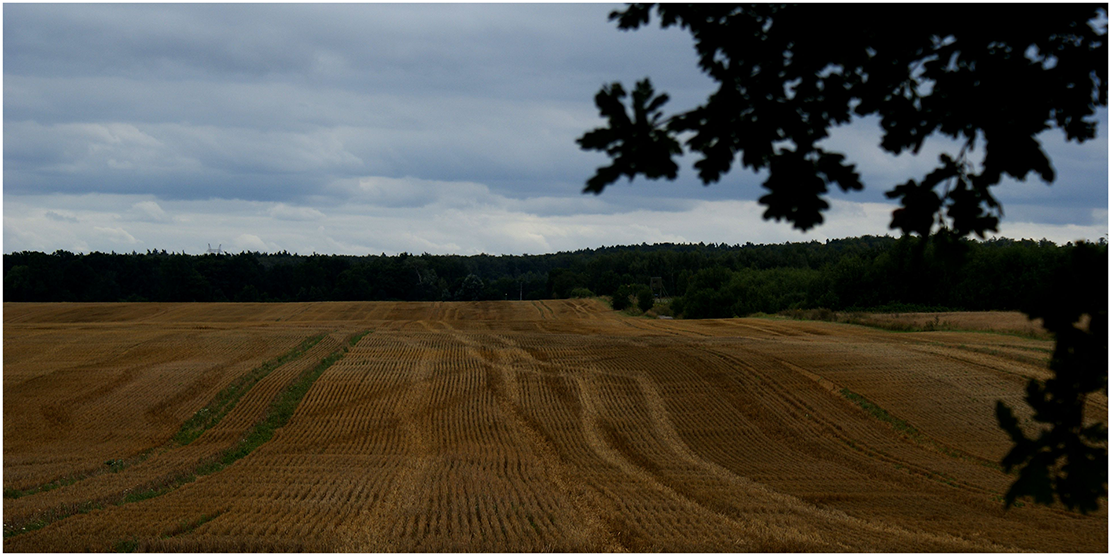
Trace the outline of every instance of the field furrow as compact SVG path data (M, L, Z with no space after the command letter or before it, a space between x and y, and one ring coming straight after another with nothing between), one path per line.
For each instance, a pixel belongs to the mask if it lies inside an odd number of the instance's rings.
M1051 340L1013 334L1021 320L999 317L1007 334L989 334L990 318L967 317L979 330L900 333L844 324L763 319L684 321L634 319L610 311L598 299L510 302L442 303L164 304L5 304L4 437L5 551L33 551L583 552L646 551L715 552L924 552L1107 551L1107 511L1086 515L1029 503L1004 511L1001 496L1013 480L995 464L1010 445L994 418L995 400L1003 400L1026 418L1023 399L1026 380L1047 377ZM250 386L218 422L194 417L222 391L242 382ZM322 333L325 337L299 357L251 378L259 367ZM1107 421L1106 395L1088 399L1088 421ZM206 423L186 446L172 440L189 419ZM67 516L52 522L32 523L53 511Z

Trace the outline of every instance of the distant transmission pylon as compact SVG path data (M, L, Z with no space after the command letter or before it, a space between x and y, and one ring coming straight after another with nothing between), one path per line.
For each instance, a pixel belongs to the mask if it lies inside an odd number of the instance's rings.
M218 245L218 248L216 249L211 248L211 243L207 243L208 247L206 253L209 254L223 254L222 249L222 243Z

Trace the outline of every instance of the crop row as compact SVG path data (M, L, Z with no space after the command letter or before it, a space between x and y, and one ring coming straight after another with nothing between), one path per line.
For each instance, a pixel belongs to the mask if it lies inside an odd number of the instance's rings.
M88 347L73 345L68 351L75 359L58 366L42 368L36 361L5 360L4 479L6 489L26 490L58 480L97 472L106 467L105 461L130 460L164 443L188 416L230 382L303 339L303 334L286 332L264 335L230 331L192 331L185 333L125 328L108 335L96 334ZM6 333L6 346L21 345L22 337L17 333ZM60 329L46 336L61 340L74 331Z
M295 379L273 398L261 420L257 421L238 442L227 448L214 460L199 464L191 470L181 474L162 484L138 487L135 492L123 495L123 499L112 501L117 507L130 506L135 502L152 499L177 490L195 481L197 477L217 474L233 463L249 454L272 438L275 432L286 424L304 395L315 380L347 351L348 346L337 346L336 350L298 373ZM86 534L71 535L70 530L82 531L86 524L80 520L91 516L83 514L52 527L49 537L53 540L84 538L86 542L91 538ZM6 542L4 547L20 546L20 540L33 546L43 541L20 537ZM69 550L87 551L96 545L64 544L53 545ZM190 531L203 524L195 521ZM66 517L68 515L54 515L54 520ZM122 541L125 545L131 541L126 538ZM307 342L302 344L301 348L309 347ZM183 447L178 450L185 451L191 447ZM33 536L37 533L30 533L26 536ZM223 512L217 509L214 514Z
M226 414L230 417L221 423L209 422L211 429L190 445L179 447L179 443L172 441L136 460L121 462L110 469L111 473L97 473L85 476L81 482L71 482L62 488L16 500L5 500L5 516L9 525L24 522L50 520L69 515L81 509L132 499L141 492L162 490L190 475L191 470L237 441L240 437L260 416L275 393L307 364L323 357L324 353L312 355L314 351L336 348L335 342L325 342L309 352L310 357L281 367L254 387L239 406ZM289 352L258 367L255 374L272 369L279 363L284 363L302 354L309 344L319 342L320 337L311 338ZM205 414L216 411L203 410L197 413Z
M664 322L603 315L584 301L501 307L497 304L309 304L283 310L293 322L333 323L343 319L380 318L376 332L357 341L343 358L320 373L281 427L246 457L153 498L76 515L36 532L12 538L5 549L208 551L723 551L991 551L1096 548L1106 536L1106 517L1083 518L1032 506L1004 512L994 496L1010 479L982 461L1001 441L989 433L990 422L967 400L938 400L933 391L955 396L1021 396L1021 385L1007 374L1028 372L1023 361L963 349L966 337L891 333L842 325L747 319L700 322ZM246 412L257 416L261 391L277 393L325 355L321 347L349 345L346 336L332 334L295 365L283 366L259 382L228 416L182 451L206 448L225 455L231 427L242 431ZM116 474L123 477L170 456L168 451ZM289 330L309 330L309 325L291 324Z

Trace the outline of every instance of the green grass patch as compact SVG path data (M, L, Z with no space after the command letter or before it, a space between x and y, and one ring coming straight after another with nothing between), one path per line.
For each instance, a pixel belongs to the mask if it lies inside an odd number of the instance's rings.
M949 321L941 321L939 316L935 316L934 321L920 325L904 322L875 320L872 312L835 312L824 309L792 309L781 311L774 316L761 313L757 313L748 316L762 318L771 318L778 317L793 320L819 321L862 326L894 332L922 332L945 331L959 331Z
M301 374L297 379L274 398L264 418L251 429L238 445L224 452L219 461L224 467L245 456L272 438L276 431L288 423L296 409L315 381L322 373L345 355L349 348L370 331L351 337L347 346L330 354L319 361L317 365Z
M5 524L4 527L3 537L6 539L16 535L40 529L54 521L46 518L39 518L23 524L17 527L14 525Z
M1002 470L1001 466L997 463L981 459L944 445L923 434L907 422L892 415L881 407L873 403L862 396L846 388L842 388L840 392L845 398L853 402L875 418L890 425L894 429L913 441L933 448L949 457L972 462L991 469ZM952 479L943 476L945 482L955 484Z
M113 552L120 553L132 553L136 551L139 543L137 539L133 538L121 540L113 544Z
M348 341L348 347L353 347L364 337L372 332L371 330L367 330L360 333L355 334L350 337Z
M173 439L178 445L187 445L217 424L234 408L237 403L251 388L272 371L290 361L297 359L323 339L325 335L321 334L306 339L299 345L278 357L265 362L248 373L238 378L222 390L204 407L199 410L184 423Z
M172 440L176 445L187 445L217 424L234 408L237 403L251 388L272 371L285 364L300 357L324 338L324 333L306 339L286 353L268 361L237 379L218 393L210 402L185 421ZM105 468L56 480L45 484L25 489L4 488L3 498L14 499L74 484L79 481L107 472L117 473L130 466L146 459L155 449L151 449L128 461L121 459L113 459L105 462Z
M80 481L108 472L117 473L129 466L147 459L156 449L150 448L128 460L118 459L111 459L106 461L103 468L99 468L85 473L72 475L30 488L25 489L5 488L2 496L7 499L17 499L22 497L52 490L74 484Z
M877 419L890 425L896 430L906 435L917 439L922 438L921 433L911 425L903 420L890 415L887 411L871 402L862 396L853 392L844 387L840 392L845 398L853 402Z
M252 427L236 445L224 451L217 459L203 463L194 469L193 473L168 486L131 493L124 503L152 498L174 489L199 477L216 473L249 454L273 437L276 431L287 424L303 398L319 376L347 353L349 347L371 331L366 331L350 338L348 344L323 358L313 367L301 373L294 382L281 391L272 401L264 417ZM323 336L315 338L318 342Z
M130 503L138 502L154 498L172 490L182 485L195 480L195 476L186 475L164 486L138 490L127 492L122 499L115 505L122 505Z
M1044 340L1050 337L1047 333L1036 331L975 329L965 328L946 320L941 320L940 315L935 315L933 320L920 323L904 322L878 319L874 316L900 312L898 311L852 310L841 312L834 312L827 309L789 309L770 315L762 313L755 313L747 316L757 318L783 318L791 320L819 321L860 326L894 332L906 332L910 333L943 331L952 332L999 335L1030 339ZM915 312L935 312L944 308L931 308L935 310ZM1040 350L1045 348L1023 348L1027 349Z
M38 486L23 490L11 488L5 488L3 491L3 497L7 499L17 499L29 495L52 490L73 484L84 478L79 476L71 476Z

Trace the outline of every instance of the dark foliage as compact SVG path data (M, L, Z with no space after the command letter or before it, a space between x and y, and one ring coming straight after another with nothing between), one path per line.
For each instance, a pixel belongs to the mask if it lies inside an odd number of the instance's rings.
M652 309L655 303L655 298L650 288L646 286L641 285L638 289L636 296L637 296L637 306L642 312L646 312L651 309Z
M895 186L887 195L903 204L893 215L891 228L928 235L937 222L961 236L995 230L1003 209L989 190L1005 175L1022 180L1032 172L1048 183L1055 179L1054 168L1035 136L1048 129L1060 128L1068 140L1081 142L1096 137L1095 107L1107 105L1107 51L1105 22L1098 30L1093 23L1106 16L1106 4L1044 4L962 5L959 12L927 4L807 4L803 5L635 4L609 15L623 31L648 25L654 10L662 27L676 26L691 33L702 71L719 85L702 106L667 116L661 111L669 96L656 93L649 79L638 81L627 112L622 84L605 85L594 99L607 125L584 134L577 142L585 150L604 151L613 161L588 180L585 191L598 193L621 177L675 178L679 169L673 160L684 153L678 139L701 157L694 165L703 184L717 182L739 157L743 168L769 171L760 203L767 207L763 218L785 219L803 231L821 223L828 204L822 197L833 183L846 192L863 188L853 163L819 145L832 127L850 122L852 116L878 116L883 130L881 149L896 154L907 151L917 154L926 139L937 133L959 141L960 152L940 155L941 165L927 176ZM965 156L979 146L985 154L978 169L973 169Z
M614 310L621 311L629 307L630 305L630 297L631 293L628 285L623 285L616 290L612 297L612 306Z
M1043 383L1032 381L1028 384L1026 401L1034 410L1033 421L1041 425L1037 435L1028 438L1010 408L1000 401L996 409L999 422L1016 444L1001 462L1006 470L1019 469L1019 478L1006 493L1006 503L1011 506L1018 497L1029 496L1042 503L1052 503L1055 496L1068 507L1087 512L1098 510L1099 504L1093 492L1107 491L1107 427L1101 422L1085 424L1084 406L1087 395L1107 389L1107 343L1108 271L1106 251L1083 244L1071 250L1065 272L1058 273L1044 286L1060 295L1034 297L1027 310L1030 317L1044 319L1045 327L1055 335L1057 342L1050 366L1056 375ZM1091 317L1086 331L1076 326L1082 314ZM1091 369L1104 369L1102 374Z
M153 251L133 254L20 252L4 255L4 301L231 301L270 302L369 300L439 301L562 298L599 294L638 304L653 277L661 277L665 290L678 295L687 318L727 317L800 308L850 310L883 307L943 307L966 310L1030 310L1030 300L1048 299L1057 273L1072 273L1070 247L1028 240L955 241L955 247L933 239L866 237L775 245L671 244L609 247L543 255L461 257L452 255L341 256L246 253L231 255L187 255Z
M633 4L610 15L624 31L647 25L654 9L663 27L677 26L692 33L701 69L720 85L703 105L668 117L660 110L669 97L655 92L648 78L639 82L630 103L635 118L627 117L620 83L604 86L594 100L608 124L579 138L582 149L605 151L614 162L587 181L586 192L598 193L622 176L673 179L677 173L672 158L683 154L677 138L686 135L686 147L702 156L694 165L705 185L719 180L739 156L743 167L767 171L764 219L785 219L803 231L821 223L828 204L822 197L833 183L846 192L864 187L854 167L842 155L818 146L832 127L850 122L853 116L877 115L884 131L881 149L896 154L909 150L917 155L925 140L937 132L961 143L958 154L941 153L940 166L920 180L910 179L885 193L902 204L893 213L890 228L929 237L936 227L940 259L960 259L963 245L953 239L996 230L1003 209L990 191L1006 175L1022 181L1032 172L1049 184L1056 175L1037 139L1038 133L1059 127L1069 141L1083 142L1096 136L1095 107L1107 105L1106 4L1056 4L961 5L959 13L927 4L809 4L803 5ZM1052 368L1058 375L1043 385L1031 380L1027 398L1038 421L1051 427L1035 439L1027 439L1007 406L997 407L999 422L1017 444L1002 463L1008 469L1019 468L1019 478L1005 497L1009 508L1017 496L1030 495L1043 504L1056 500L1087 513L1106 497L1106 429L1082 426L1084 396L1099 388L1106 392L1106 267L1086 289L1063 283L1038 297L1024 298L1030 317L1045 317L1058 341ZM891 275L867 292L826 292L824 303L834 305L864 294L875 304L894 288L907 288L903 299L936 299L941 284L922 282L926 276L959 281L954 260L930 274L922 245L901 276ZM744 300L775 295L750 279L734 276L726 285L690 290L681 306L687 314L708 315L728 312L721 305L730 298L740 299L730 311L745 312L756 308ZM1102 342L1076 331L1072 324L1082 313L1101 323ZM984 155L977 168L966 158L980 142ZM842 270L868 278L867 271L849 259ZM1087 302L1102 295L1103 304ZM1082 249L1071 254L1083 260Z

